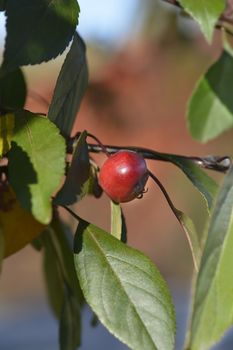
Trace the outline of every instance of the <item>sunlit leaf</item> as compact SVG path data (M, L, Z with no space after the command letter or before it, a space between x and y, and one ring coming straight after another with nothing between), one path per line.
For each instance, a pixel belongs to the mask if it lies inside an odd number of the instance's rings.
M225 331L233 325L233 311L232 306L233 284L232 274L233 258L233 167L226 176L217 198L217 201L212 214L209 227L207 240L205 246L197 282L191 330L190 348L193 350L205 349L209 349L211 345L220 340Z
M6 25L7 33L4 55L4 59L2 69L5 71L11 71L22 65L35 64L50 60L63 52L69 43L75 31L78 22L79 8L77 1L73 0L11 0L6 2L6 11L7 21Z
M76 34L75 34L72 45L63 65L59 75L55 89L53 98L49 109L48 116L59 128L63 135L70 135L75 119L81 103L82 98L86 89L88 81L88 74L86 58L86 50L85 45L81 38Z
M47 225L51 221L52 214L51 197L59 185L64 172L65 164L66 149L65 142L56 126L45 117L31 113L27 111L21 111L16 114L15 123L15 129L13 138L12 147L9 153L9 179L11 184L22 207L31 212L37 220Z
M200 260L201 254L201 248L197 232L193 222L188 216L179 210L175 209L177 217L186 235L192 255L194 266L196 271L198 271L199 267Z
M86 141L87 132L83 132L80 136L76 145L75 148L71 164L68 170L65 182L63 186L56 196L55 203L59 205L69 205L79 201L89 192L90 172L90 168L88 148Z
M233 58L228 52L224 51L218 61L213 64L207 72L204 77L201 78L196 87L189 103L188 116L188 124L191 135L196 139L202 142L206 142L216 137L233 126L233 101L231 91L232 87L233 63Z
M111 234L118 239L121 240L122 226L121 209L120 205L111 201Z
M117 203L114 203L112 200L111 202L111 234L118 239L124 242L128 241L127 240L127 232L125 220L121 206Z
M14 124L14 116L12 113L8 113L8 114L0 116L0 157L1 157L9 151L11 147L11 141L13 136Z
M111 235L91 224L81 221L76 232L74 249L76 269L85 298L102 323L117 337L132 349L137 350L145 349L150 350L168 350L174 348L175 325L174 311L169 291L165 282L151 260L138 251L128 247Z
M219 17L224 10L225 6L225 0L178 0L184 9L186 11L199 23L200 27L208 42L211 42L215 26L217 22Z

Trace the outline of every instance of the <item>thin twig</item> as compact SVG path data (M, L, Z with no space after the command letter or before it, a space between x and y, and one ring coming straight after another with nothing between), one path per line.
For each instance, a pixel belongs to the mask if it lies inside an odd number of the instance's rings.
M60 206L70 213L71 217L72 216L79 221L81 221L83 220L68 207L69 206L63 205L64 206Z
M196 258L191 240L187 231L184 227L183 223L181 221L180 216L179 214L181 213L174 205L172 201L165 188L158 178L150 171L148 170L149 175L158 186L162 192L167 201L168 204L173 213L177 219L183 230L189 246L192 255L194 266L196 271L198 271L198 262Z
M48 108L50 104L47 100L47 99L42 96L38 93L34 91L32 91L32 90L28 92L28 95L33 99L38 102L43 104L44 105Z
M230 167L232 163L231 158L227 156L209 156L199 157L178 155L174 154L162 153L149 149L140 147L130 146L121 146L105 145L106 150L109 154L113 154L121 150L131 150L139 153L146 159L156 160L168 162L172 163L177 165L175 158L182 160L190 161L199 166L203 168L225 173ZM89 152L98 153L102 151L102 149L99 145L93 144L88 144Z
M110 156L110 154L107 149L105 145L94 135L90 133L87 133L87 136L93 139L97 142L101 149L102 149L103 153L105 153L108 158Z

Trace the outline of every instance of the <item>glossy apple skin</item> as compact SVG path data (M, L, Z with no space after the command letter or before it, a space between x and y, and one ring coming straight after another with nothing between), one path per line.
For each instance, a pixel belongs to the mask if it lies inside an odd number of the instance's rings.
M148 172L146 163L143 157L139 154L133 151L128 151L122 150L110 156L104 163L100 171L99 176L99 181L100 185L105 192L113 201L117 203L128 202L137 197L141 197L139 196L142 195L146 183L148 178Z

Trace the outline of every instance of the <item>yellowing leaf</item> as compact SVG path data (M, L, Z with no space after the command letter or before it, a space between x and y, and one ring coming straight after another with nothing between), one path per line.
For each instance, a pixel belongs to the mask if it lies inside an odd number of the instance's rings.
M6 153L10 150L11 144L11 140L13 135L14 125L14 115L10 113L0 117L0 156L4 155Z
M11 188L6 185L6 188L5 186L1 188L0 201L0 225L4 236L5 242L5 250L4 255L6 257L12 254L21 249L29 243L39 235L45 228L45 226L36 221L32 215L21 207L14 193Z

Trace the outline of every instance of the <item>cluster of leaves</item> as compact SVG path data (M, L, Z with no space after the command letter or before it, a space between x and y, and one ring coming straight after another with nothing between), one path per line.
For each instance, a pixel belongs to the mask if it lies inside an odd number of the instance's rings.
M175 342L175 313L170 293L165 281L152 261L140 252L126 246L127 235L124 217L120 206L112 203L112 225L110 234L84 220L72 212L68 206L79 201L87 194L98 196L97 168L89 159L88 134L84 131L71 146L72 160L67 163L68 140L87 84L88 74L84 43L75 30L78 23L79 7L76 0L0 0L0 10L5 12L7 33L3 61L0 70L0 157L7 160L7 173L1 171L0 226L0 254L2 259L32 241L36 249L43 252L46 283L51 306L60 323L59 336L61 350L74 350L80 345L81 311L86 300L102 323L117 337L133 349L173 349ZM232 323L231 300L232 290L231 281L233 222L232 217L233 189L233 168L229 171L221 188L191 160L186 157L157 153L157 159L168 161L179 167L204 197L212 213L203 254L200 262L200 246L191 220L174 207L176 215L184 227L190 242L198 273L188 349L205 349L217 341ZM233 119L230 95L231 71L233 67L231 52L228 48L200 81L190 102L189 123L192 134L201 141L209 140L233 125ZM62 53L72 40L71 45L59 75L47 116L24 110L27 88L21 66L47 61ZM216 23L224 9L224 1L185 1L179 3L199 22L206 37L210 41ZM60 222L56 207L65 207L79 222L74 239ZM218 197L212 210L213 203L218 190ZM65 175L64 185L58 189Z

